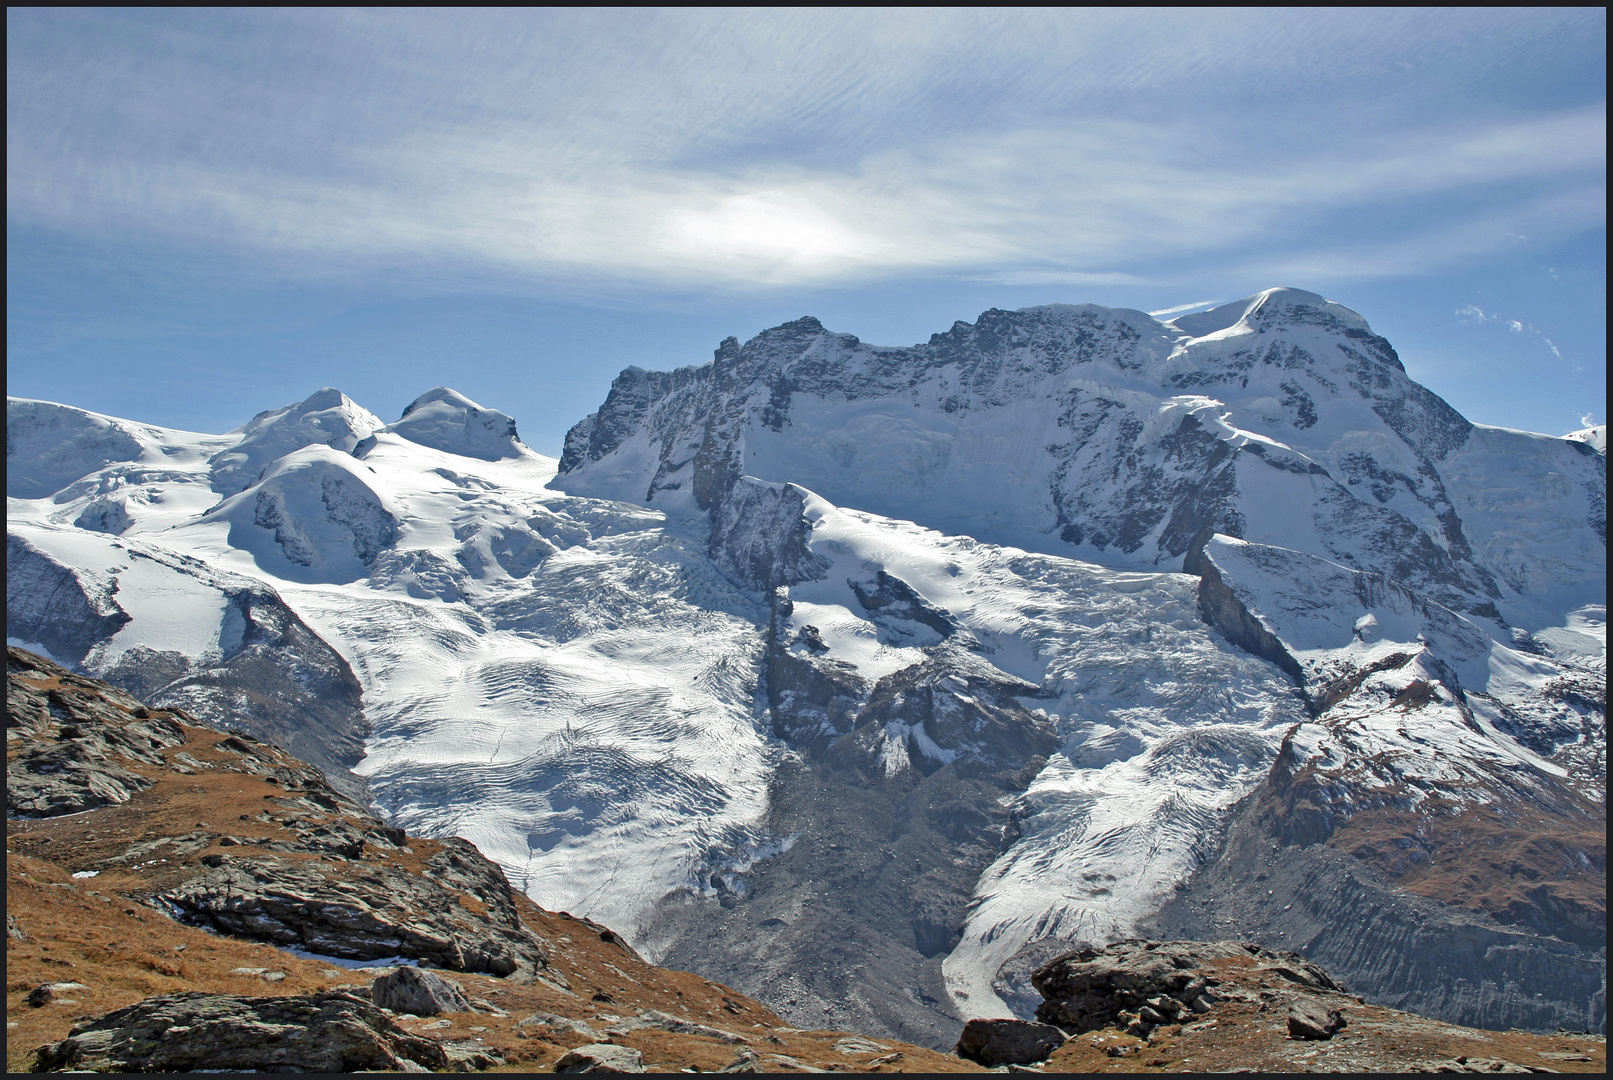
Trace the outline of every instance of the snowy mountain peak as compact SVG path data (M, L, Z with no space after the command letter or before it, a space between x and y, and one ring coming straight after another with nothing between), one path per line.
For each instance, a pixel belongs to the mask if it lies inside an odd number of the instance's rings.
M346 582L365 575L378 554L397 541L400 521L388 499L374 489L373 471L349 454L324 445L310 444L274 460L255 484L228 499L208 513L206 519L230 521L229 546L252 554L257 564L282 578L301 581Z
M479 405L453 389L445 386L437 386L418 396L403 410L400 419L408 417L417 410L425 406L440 403L459 409L480 409Z
M7 496L30 499L56 494L74 482L115 465L89 485L102 495L147 477L155 479L194 466L197 453L208 454L229 439L132 422L53 402L7 397Z
M270 463L291 452L310 445L324 445L349 454L359 443L384 425L379 418L332 387L324 387L300 402L258 414L242 428L239 443L213 456L211 479L214 490L224 495L232 495L251 486Z
M1308 322L1314 325L1331 325L1370 333L1370 327L1363 317L1351 309L1309 291L1288 287L1276 287L1203 312L1184 315L1165 323L1195 338L1204 338L1235 329L1242 332L1258 332L1261 327L1275 324Z
M1488 520L1496 497L1482 463L1500 448L1535 459L1562 450L1475 429L1446 402L1408 377L1393 347L1352 310L1311 291L1278 287L1168 324L1129 309L1061 304L1008 311L993 309L907 349L870 346L807 317L764 331L746 343L726 339L711 364L669 372L625 371L600 409L570 432L554 485L567 492L673 508L686 502L716 514L740 477L800 485L832 502L991 542L1128 569L1176 569L1205 531L1308 552L1357 569L1380 568L1460 611L1492 610L1510 583L1546 573L1576 581L1595 560L1603 477L1591 459L1555 463L1569 481L1536 508L1539 521L1575 522L1575 554L1557 570L1527 559L1513 541L1476 553L1464 519ZM742 535L718 518L718 538Z
M491 461L526 456L533 454L520 440L514 419L501 411L486 408L448 387L439 386L417 397L404 411L399 421L383 429L412 442L449 453ZM356 452L362 457L375 443L371 440L359 446Z
M1562 438L1586 444L1599 454L1606 456L1606 424L1590 427L1569 433Z

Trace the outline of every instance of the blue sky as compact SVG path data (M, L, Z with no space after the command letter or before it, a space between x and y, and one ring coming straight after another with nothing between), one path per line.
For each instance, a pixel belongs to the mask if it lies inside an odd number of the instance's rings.
M549 454L628 363L660 369L707 361L717 342L806 314L877 344L910 344L991 307L1086 301L1158 311L1292 284L1357 308L1400 349L1410 372L1476 421L1559 433L1605 419L1605 14L1604 10L911 10L175 11L15 9L8 10L8 391L152 422L219 432L330 383L390 420L418 393L442 382L516 416L527 442Z

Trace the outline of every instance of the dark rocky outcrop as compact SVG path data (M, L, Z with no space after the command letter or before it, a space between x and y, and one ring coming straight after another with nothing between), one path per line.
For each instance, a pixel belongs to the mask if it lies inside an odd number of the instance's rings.
M461 879L473 877L464 869L483 862L482 873L472 879L480 913L460 901L461 882L438 872L421 877L390 866L366 866L361 872L326 873L316 864L269 856L208 856L214 867L160 896L179 919L233 935L347 959L366 960L404 957L443 968L533 979L548 966L544 946L519 923L502 873L464 840L450 839L451 859L439 857L442 869L456 870Z
M713 492L712 525L708 548L713 561L737 582L767 592L778 586L819 578L823 573L823 562L806 547L809 528L804 518L804 497L796 486L766 484L749 477L739 477L734 483Z
M1067 1038L1060 1029L1048 1024L1012 1019L973 1019L966 1024L954 1050L959 1056L991 1068L1013 1064L1026 1065L1046 1060Z
M409 1034L375 1005L347 993L335 992L304 996L254 998L202 993L186 993L149 998L74 1029L67 1039L41 1047L37 1052L37 1071L149 1072L240 1071L304 1072L405 1071L451 1071L455 1063L439 1042Z
M1273 951L1254 944L1224 941L1211 943L1185 941L1159 942L1134 939L1100 948L1090 947L1070 952L1043 965L1033 976L1033 983L1044 999L1036 1018L1077 1034L1116 1025L1143 1036L1154 1028L1209 1009L1216 1002L1220 976L1204 970L1216 961L1232 960L1255 967L1259 975L1274 977L1289 985L1317 991L1348 992L1321 967L1294 953Z
M1242 602L1233 590L1227 586L1214 563L1205 553L1205 546L1213 534L1206 529L1197 536L1184 558L1183 572L1199 576L1198 610L1203 620L1218 631L1231 643L1254 655L1272 662L1303 689L1306 677L1299 664L1282 643Z
M24 998L25 1003L32 1008L39 1008L51 1003L72 1004L77 1000L71 996L76 993L90 990L87 985L77 982L46 982L35 986Z
M7 743L18 747L7 768L8 816L27 818L54 817L127 801L133 794L150 786L152 781L127 767L131 763L167 765L159 750L185 742L182 730L171 718L151 712L131 696L69 672L20 649L8 648L8 674L35 677L7 679Z
M116 585L104 575L66 567L18 535L8 531L6 580L8 637L37 643L65 661L77 665L97 643L108 640L132 620L115 599Z

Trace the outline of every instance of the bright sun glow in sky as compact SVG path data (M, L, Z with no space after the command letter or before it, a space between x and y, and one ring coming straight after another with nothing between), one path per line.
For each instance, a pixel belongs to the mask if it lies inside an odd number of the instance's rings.
M1435 8L1322 10L234 10L8 10L8 391L166 425L220 432L329 383L391 420L419 392L443 382L516 417L530 445L557 454L565 428L596 407L622 366L666 368L707 361L716 343L806 314L872 342L908 345L990 308L1077 301L1173 312L1283 284L1320 292L1358 310L1397 346L1413 375L1476 421L1560 433L1605 417L1605 11Z

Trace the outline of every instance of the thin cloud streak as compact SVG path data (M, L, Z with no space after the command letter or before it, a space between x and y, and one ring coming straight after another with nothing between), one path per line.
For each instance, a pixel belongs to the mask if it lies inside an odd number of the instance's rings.
M393 157L391 172L364 182L257 172L226 173L181 162L109 167L58 185L20 165L12 171L12 217L63 227L148 230L191 241L205 238L339 268L400 258L465 260L538 276L584 273L638 281L692 281L730 287L818 284L918 272L974 271L1012 282L1125 282L1148 260L1276 242L1328 214L1363 213L1387 203L1520 181L1578 188L1549 198L1550 214L1509 206L1500 215L1537 230L1589 228L1605 220L1598 186L1585 186L1602 161L1606 111L1599 107L1465 133L1409 132L1383 145L1337 147L1326 159L1308 154L1247 164L1210 146L1193 147L1182 130L1112 122L1063 131L1021 131L875 155L851 171L749 168L737 175L551 158L515 142L473 142L449 134ZM1436 266L1502 245L1505 235L1472 242L1497 211L1487 208L1425 228L1409 240L1397 229L1343 260L1367 274Z
M1146 312L1150 315L1156 317L1176 314L1199 308L1209 308L1228 301L1222 300L1212 300L1183 304L1163 309Z
M1601 20L1577 12L1174 12L802 11L412 12L13 13L9 16L8 211L11 221L79 234L157 239L260 261L285 275L495 274L547 284L737 289L851 284L938 273L1006 284L1131 284L1158 280L1162 263L1326 267L1329 279L1424 271L1500 248L1493 224L1513 217L1549 234L1595 227L1606 219L1595 197L1606 158L1603 103L1531 114L1473 109L1458 91L1542 40L1560 52ZM1376 224L1419 200L1439 202L1408 227ZM1555 218L1530 210L1555 199Z

